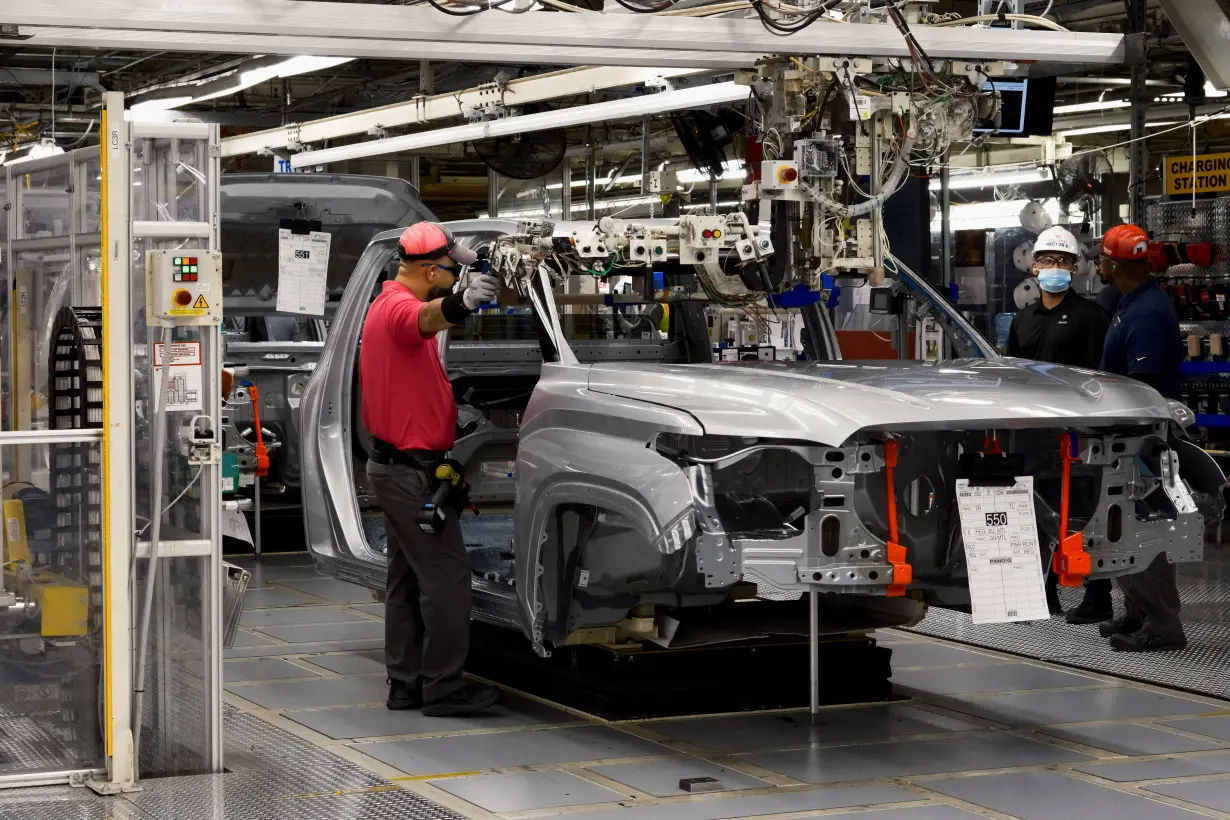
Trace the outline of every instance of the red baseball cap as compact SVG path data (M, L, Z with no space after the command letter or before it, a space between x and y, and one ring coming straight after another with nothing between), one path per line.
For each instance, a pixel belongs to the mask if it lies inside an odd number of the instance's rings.
M1129 261L1147 258L1149 253L1149 237L1143 229L1135 225L1129 224L1122 224L1113 227L1104 234L1102 242L1102 253L1112 259L1123 261Z
M423 221L413 224L404 231L398 242L399 257L403 261L415 261L432 260L447 256L462 266L473 264L478 258L474 250L460 245L452 232L443 224Z

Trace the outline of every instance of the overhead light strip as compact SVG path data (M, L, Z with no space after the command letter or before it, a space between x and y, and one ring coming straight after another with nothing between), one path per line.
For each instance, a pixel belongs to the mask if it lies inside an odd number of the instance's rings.
M466 142L615 120L635 118L654 114L745 101L750 93L748 87L727 82L688 89L670 91L611 101L428 131L295 154L291 158L292 168L303 168L335 162L412 151L435 146Z

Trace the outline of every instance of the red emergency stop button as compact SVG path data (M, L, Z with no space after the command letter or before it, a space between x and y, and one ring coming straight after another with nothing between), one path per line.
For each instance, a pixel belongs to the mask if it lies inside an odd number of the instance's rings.
M783 183L790 183L795 181L798 177L798 172L794 167L786 166L780 169L778 173L779 181Z
M192 302L192 296L190 292L186 290L180 289L173 292L172 296L172 300L178 307L188 307Z

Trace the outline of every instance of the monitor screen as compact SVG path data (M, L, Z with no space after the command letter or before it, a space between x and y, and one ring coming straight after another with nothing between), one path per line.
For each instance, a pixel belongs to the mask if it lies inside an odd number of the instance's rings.
M1010 136L1050 135L1053 128L1053 111L1055 96L1056 82L1054 77L1030 79L1008 78L985 82L983 92L999 94L1001 105L996 129L996 122L983 121L976 124L975 133L992 133Z

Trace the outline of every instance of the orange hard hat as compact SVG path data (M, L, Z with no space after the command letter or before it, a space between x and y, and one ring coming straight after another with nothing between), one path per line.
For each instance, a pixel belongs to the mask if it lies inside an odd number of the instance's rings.
M1103 235L1101 253L1112 259L1123 261L1128 261L1144 259L1148 258L1149 238L1143 229L1135 225L1129 224L1122 224L1113 227Z

